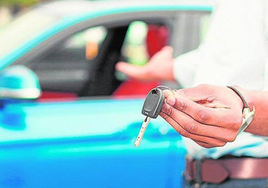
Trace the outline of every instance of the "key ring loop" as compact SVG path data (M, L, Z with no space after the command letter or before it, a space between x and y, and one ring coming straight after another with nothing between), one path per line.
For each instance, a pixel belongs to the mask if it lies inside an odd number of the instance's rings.
M155 87L161 89L162 90L167 89L173 92L174 95L176 93L177 89L171 89L170 87L163 85L158 85L160 86Z

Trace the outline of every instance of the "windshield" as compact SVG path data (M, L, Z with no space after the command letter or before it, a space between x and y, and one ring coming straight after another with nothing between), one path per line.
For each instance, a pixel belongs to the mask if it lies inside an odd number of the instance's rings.
M25 43L42 32L43 31L56 23L59 19L60 18L53 17L36 10L32 10L18 17L8 24L1 28L0 29L0 59L4 57L6 55Z

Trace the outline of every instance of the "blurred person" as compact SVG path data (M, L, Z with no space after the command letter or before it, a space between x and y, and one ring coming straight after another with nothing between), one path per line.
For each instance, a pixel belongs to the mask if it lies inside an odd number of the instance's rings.
M268 2L265 0L219 0L213 12L210 26L207 34L202 44L195 50L180 56L174 59L172 56L172 47L165 47L151 58L149 62L144 66L136 66L123 62L119 62L116 67L120 71L124 73L129 77L141 80L148 80L177 81L182 87L191 87L204 83L224 86L229 85L238 85L246 89L259 91L264 90L267 80L267 75L265 71L267 68L268 44L267 40L268 34ZM207 149L203 147L207 145L198 144L190 139L184 138L187 149L187 157L199 164L207 163L205 159L212 160L216 163L213 168L213 171L209 168L202 169L193 167L193 163L189 164L186 169L186 174L194 169L197 169L194 180L184 182L185 187L204 185L210 187L238 187L237 182L242 187L267 187L267 181L268 175L257 180L250 172L245 178L235 178L231 176L236 169L243 169L240 171L245 173L249 170L248 165L245 161L250 158L257 159L249 162L255 172L259 172L259 166L258 159L262 158L268 161L268 142L266 138L246 132L242 132L234 141L225 145L223 143L215 146L224 146ZM227 163L236 159L232 169L224 170L226 167L220 162L224 159ZM201 176L212 177L213 181L203 181ZM226 133L223 131L218 133L219 138L224 138ZM205 174L200 173L205 171Z

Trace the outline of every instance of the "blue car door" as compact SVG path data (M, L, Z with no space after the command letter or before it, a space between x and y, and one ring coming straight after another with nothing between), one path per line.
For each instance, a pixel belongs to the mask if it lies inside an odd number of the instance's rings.
M181 173L184 167L183 159L185 154L185 149L178 134L161 119L153 120L147 130L139 148L135 148L134 143L143 119L140 112L143 100L139 99L124 99L114 100L110 99L88 100L81 100L65 102L37 102L10 104L6 105L1 111L0 138L0 183L1 187L91 187L141 187L145 185L149 187L179 187L182 179ZM148 178L154 180L148 182Z

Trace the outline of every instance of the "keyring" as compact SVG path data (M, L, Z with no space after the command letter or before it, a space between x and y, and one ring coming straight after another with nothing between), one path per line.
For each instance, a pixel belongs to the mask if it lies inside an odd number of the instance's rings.
M162 90L167 89L173 92L174 96L176 94L177 90L178 89L172 89L169 87L164 85L160 85L155 88L158 88Z

